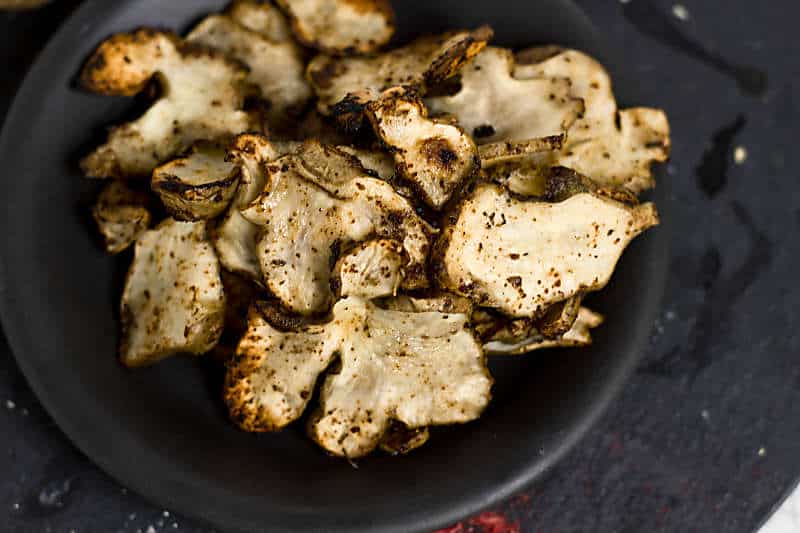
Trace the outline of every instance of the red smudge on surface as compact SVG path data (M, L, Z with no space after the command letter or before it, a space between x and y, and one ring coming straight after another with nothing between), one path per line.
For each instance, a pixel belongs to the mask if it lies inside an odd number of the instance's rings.
M452 527L439 530L433 533L521 533L519 522L510 522L501 514L494 512L485 512L471 519L466 522L466 528L464 523L459 523Z
M512 501L512 505L526 507L530 507L531 497L528 493L521 493L515 497Z
M509 523L504 516L498 513L490 512L486 512L470 520L469 523L483 528L482 533L520 533L520 529L519 522Z

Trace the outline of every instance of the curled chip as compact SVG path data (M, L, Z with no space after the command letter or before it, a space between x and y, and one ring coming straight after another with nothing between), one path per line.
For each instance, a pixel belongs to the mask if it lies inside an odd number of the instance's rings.
M86 175L92 177L149 177L155 167L187 149L197 140L223 141L242 131L259 130L261 126L257 115L241 111L247 87L244 81L248 72L244 66L212 51L187 43L171 33L142 29L133 33L117 34L102 43L87 62L81 74L81 81L84 87L99 94L131 96L141 92L156 75L161 82L162 95L138 120L112 128L106 143L84 158L81 165Z
M407 45L373 57L351 57L343 58L320 55L313 59L307 67L307 77L319 98L318 109L325 115L338 115L345 124L352 122L351 129L358 129L364 105L378 96L384 90L398 86L410 87L420 89L436 84L454 75L472 58L481 51L492 36L492 30L485 26L472 31L461 31L420 38Z
M349 251L338 260L334 269L332 284L337 294L341 296L357 296L367 299L372 299L396 295L405 277L405 269L408 259L400 242L388 239L378 239L359 244Z
M264 135L252 134L242 134L236 138L228 151L228 159L238 167L240 173L239 184L228 210L213 232L213 242L221 263L226 269L260 282L262 277L256 251L256 242L259 228L243 217L240 210L256 199L263 190L267 182L265 164L293 149L293 145L270 143Z
M485 169L499 165L509 163L513 164L513 169L521 168L518 160L530 157L535 154L541 154L548 155L561 147L563 140L560 136L551 136L519 141L501 141L479 145L478 150L482 168Z
M503 331L498 331L498 339L491 338L484 343L483 348L488 355L519 355L542 349L552 348L579 347L591 345L592 341L590 330L599 327L604 320L603 316L584 307L580 307L575 320L569 330L557 337L551 338L542 335L535 330L529 331L529 337L516 339L504 338Z
M444 205L458 186L480 166L477 149L472 139L457 126L435 122L427 118L427 111L421 99L403 89L392 89L383 94L380 99L372 102L367 106L367 113L375 131L393 154L399 174L414 186L426 203L438 209Z
M293 40L291 28L289 22L281 11L271 3L260 0L234 0L227 9L226 12L234 21L250 30L258 33L273 42L292 42Z
M251 222L262 227L256 248L266 286L292 311L303 314L325 312L329 307L333 297L330 287L331 270L341 247L376 237L391 239L401 242L409 260L403 285L407 289L427 286L425 267L430 244L429 237L434 231L415 212L412 206L385 181L369 176L357 159L335 148L308 141L294 153L280 158L267 166L268 188L241 213Z
M149 194L133 190L120 180L112 180L104 187L92 209L92 215L104 240L106 251L112 254L118 253L128 248L150 225L151 214L148 208L149 200Z
M154 229L143 233L136 242L134 259L128 273L121 303L122 339L120 347L120 356L123 363L130 367L147 365L178 353L200 354L209 351L217 344L223 329L225 313L225 300L220 274L220 266L211 244L207 239L205 222L183 222L167 219Z
M381 439L379 446L381 450L391 455L405 455L425 444L430 439L430 433L428 427L416 428L412 429L397 421L391 423L389 428Z
M394 419L412 429L432 425L463 423L477 418L489 402L492 379L486 368L482 350L466 326L467 316L458 314L424 313L402 313L380 309L360 299L350 298L336 304L333 315L341 339L339 345L341 368L327 377L321 388L319 407L309 422L309 432L312 438L329 453L350 458L362 457L376 448Z
M373 52L390 40L394 32L394 13L389 0L277 0L278 5L285 11L290 18L295 36L304 44L322 51L334 54L346 53L366 53Z
M489 401L492 382L480 347L466 327L466 316L457 314L425 313L407 313L383 310L359 298L351 297L339 301L334 308L330 322L303 326L297 331L280 331L269 323L257 305L251 312L249 328L226 375L225 398L233 419L247 431L274 431L301 417L318 377L338 356L342 367L328 376L321 390L320 407L308 424L312 438L330 453L351 458L362 457L377 447L395 420L412 429L431 425L461 423L476 419Z
M233 163L226 161L226 151L217 145L201 143L195 145L188 155L157 167L153 172L151 183L152 190L157 193L171 215L178 220L202 220L215 218L226 210L238 187L241 170Z
M459 313L468 316L472 316L474 306L472 301L465 297L455 294L443 291L433 290L422 296L399 295L393 298L388 298L379 303L383 308L391 310L407 312L429 312L433 311L443 313Z
M247 81L257 87L259 96L266 101L265 112L270 126L286 129L290 124L303 110L311 96L311 90L304 77L305 61L303 50L291 40L274 41L238 23L227 15L211 15L198 24L187 37L187 41L207 46L226 54L246 64L249 68Z
M514 72L515 77L522 79L569 79L572 83L571 94L584 100L585 113L570 129L568 143L551 159L550 164L565 166L587 175L602 185L623 186L636 193L654 186L651 163L666 161L670 150L670 128L665 114L661 110L649 108L636 108L618 110L609 75L599 63L584 53L573 50L557 50L552 47L523 51L517 56L518 62Z
M470 297L481 305L497 309L512 317L536 317L551 305L581 293L602 288L608 281L620 256L630 241L640 233L659 222L655 207L652 203L631 206L588 192L581 192L557 203L515 198L503 187L493 184L479 184L462 203L458 212L448 218L446 228L436 246L434 262L440 284L446 288Z
M570 128L583 111L583 101L570 95L571 83L567 78L544 78L520 79L513 77L514 59L510 50L494 47L487 47L462 71L460 90L452 96L427 97L426 102L432 113L446 113L456 115L460 124L473 136L478 144L509 141L515 142L545 138L552 138L552 142L559 142L565 139Z

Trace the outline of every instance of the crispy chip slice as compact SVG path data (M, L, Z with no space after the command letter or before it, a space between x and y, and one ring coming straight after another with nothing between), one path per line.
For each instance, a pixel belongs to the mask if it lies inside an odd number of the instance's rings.
M145 193L133 190L120 180L112 180L104 187L92 209L92 215L104 240L106 251L111 254L116 254L128 248L150 226L151 214L148 208L149 196Z
M569 167L604 185L623 186L636 193L654 187L651 163L667 161L670 149L670 127L665 113L659 109L637 108L619 110L612 90L610 77L602 65L586 54L575 50L557 50L552 47L534 49L519 53L514 75L518 79L568 79L572 81L571 95L584 99L585 115L572 126L567 144L548 163ZM530 64L520 64L528 60Z
M143 90L155 75L161 81L162 95L138 120L112 128L106 143L84 158L81 165L86 175L92 177L149 177L155 167L184 151L197 140L226 141L242 131L260 130L261 124L257 115L243 111L242 107L247 90L246 82L247 69L241 64L209 50L187 43L172 33L143 29L134 32L114 35L102 43L86 63L81 74L81 81L84 87L99 94L131 96Z
M305 61L303 50L291 40L274 41L238 23L231 16L221 15L210 15L197 25L187 37L187 41L200 44L220 51L240 61L249 67L247 81L256 86L260 97L266 101L265 112L269 126L287 130L304 109L311 96L311 89L304 77Z
M256 199L266 186L267 178L265 167L267 163L292 150L293 146L270 142L265 136L256 134L243 134L238 136L228 150L228 159L238 167L240 175L238 188L228 210L213 232L212 239L221 263L226 269L260 282L262 277L261 270L256 252L256 244L259 227L242 217L240 210Z
M130 367L147 365L178 353L202 354L212 349L217 343L223 330L225 311L225 298L220 277L220 266L211 243L207 240L205 222L183 222L167 219L155 228L142 234L136 242L134 260L128 272L120 309L123 332L120 348L121 362Z
M377 134L393 154L399 174L412 184L426 203L435 208L441 208L464 180L479 168L477 147L469 136L459 127L436 122L427 118L427 112L421 99L404 89L392 89L367 106L367 114Z
M492 382L480 346L466 327L467 316L461 314L407 313L381 309L360 298L350 297L336 303L329 323L304 325L293 331L281 331L269 323L259 305L251 309L248 332L242 340L226 376L225 399L234 421L247 431L274 431L299 418L305 409L319 375L339 356L341 369L329 375L322 386L319 409L309 422L310 434L327 452L354 459L368 454L380 444L395 420L412 429L433 425L461 423L476 419L489 401Z
M394 32L394 13L389 0L277 0L278 4L292 20L292 28L299 41L308 46L331 54L367 53L375 51L390 40Z
M226 210L238 187L240 176L240 170L234 163L226 161L226 151L217 145L208 143L197 143L189 154L158 167L152 172L151 187L159 196L170 214L177 220L191 221L215 218Z
M412 206L385 181L369 176L357 159L335 148L309 140L295 153L285 156L267 166L269 187L242 212L245 218L262 228L257 247L261 268L267 287L292 311L303 314L323 312L330 306L333 297L330 287L331 270L340 247L378 237L390 238L402 243L409 260L403 285L408 288L425 287L427 283L425 267L433 229L416 214Z
M343 58L321 55L313 59L307 67L307 77L319 98L318 109L325 115L344 115L344 123L353 122L353 130L360 123L363 106L388 88L402 86L420 89L436 84L454 75L469 61L485 47L492 34L492 30L486 26L472 31L460 31L420 38L407 45L373 57L353 57Z
M484 343L483 347L488 355L519 355L529 353L533 351L550 348L581 347L588 346L592 344L591 330L600 326L604 319L601 315L584 307L580 307L575 320L569 330L555 338L549 338L540 334L535 330L529 332L529 337L518 339L503 339L501 334L499 339L490 339Z
M372 299L396 295L405 277L405 269L408 262L408 258L400 242L389 239L376 239L359 244L339 258L333 271L332 285L338 295L343 296L356 296L366 299Z
M281 11L270 2L259 0L234 0L226 10L226 14L231 17L234 21L250 30L258 33L273 42L293 42L293 36L289 21Z
M655 207L652 203L630 206L590 192L581 192L557 203L516 198L499 185L482 183L464 200L457 212L448 218L446 228L436 246L434 262L439 282L445 288L470 297L483 306L495 308L512 317L537 317L550 305L584 292L602 288L608 281L620 256L630 241L640 233L659 223Z
M571 95L571 84L568 79L555 77L524 79L513 77L514 57L510 50L494 47L486 47L461 73L461 89L455 95L426 98L426 103L432 113L448 113L456 116L460 125L473 136L478 144L512 141L516 142L544 138L563 141L575 120L582 114L584 106L582 100Z

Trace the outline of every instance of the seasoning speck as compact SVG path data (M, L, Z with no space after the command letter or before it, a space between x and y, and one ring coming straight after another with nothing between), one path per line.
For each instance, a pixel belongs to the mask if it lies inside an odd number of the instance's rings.
M704 409L703 409L700 414L703 419L707 421L710 419L710 414L708 410Z
M11 400L6 400L5 405L8 410L12 410L16 408L16 403Z
M674 4L672 8L672 12L674 16L678 19L682 21L687 21L690 17L689 11L684 5L680 4Z
M737 165L741 165L747 160L748 154L746 148L742 146L737 146L734 150L734 161Z
M766 454L766 450L763 446L759 448L758 452L757 452L759 457L764 457Z

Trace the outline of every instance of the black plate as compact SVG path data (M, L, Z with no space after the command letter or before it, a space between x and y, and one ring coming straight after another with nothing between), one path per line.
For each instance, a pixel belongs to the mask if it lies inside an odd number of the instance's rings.
M592 303L609 317L607 325L597 332L594 348L582 351L559 351L491 362L497 381L492 405L478 422L437 431L429 444L406 458L371 457L354 468L346 462L324 456L296 427L277 435L254 436L238 431L227 420L219 401L219 385L201 364L189 359L176 359L146 370L126 371L115 360L120 266L101 252L86 221L86 205L97 185L81 178L75 163L106 125L130 114L130 100L93 96L75 89L74 76L93 47L109 34L144 25L185 29L205 12L222 8L226 0L93 0L83 5L55 36L32 68L11 110L0 141L4 196L2 253L2 321L20 365L40 399L63 430L91 458L126 485L163 506L231 530L318 531L427 531L446 525L514 494L561 457L599 416L634 365L645 343L663 290L667 260L667 234L663 226L635 242L624 257L609 289ZM402 1L397 4L401 39L425 32L489 23L496 29L499 44L515 46L555 42L583 49L603 59L614 73L623 103L637 103L620 70L603 49L591 24L572 3L564 0L510 1ZM663 184L655 196L665 216L668 205Z

